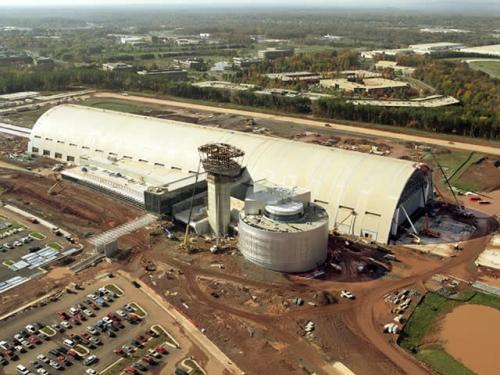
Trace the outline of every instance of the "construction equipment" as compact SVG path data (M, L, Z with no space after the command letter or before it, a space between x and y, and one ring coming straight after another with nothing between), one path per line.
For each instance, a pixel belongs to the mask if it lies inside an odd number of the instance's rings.
M155 263L150 259L144 256L141 259L141 266L143 266L147 272L152 272L156 271L157 267Z
M197 170L195 178L195 182L193 186L193 190L192 192L190 206L187 224L186 223L186 228L183 242L181 243L181 247L189 251L189 231L192 215L194 200L197 185L200 172L201 164L201 159L198 164Z
M426 212L424 218L424 226L420 233L422 235L426 237L438 238L440 237L440 233L431 229L430 228L429 221L429 217L427 211Z

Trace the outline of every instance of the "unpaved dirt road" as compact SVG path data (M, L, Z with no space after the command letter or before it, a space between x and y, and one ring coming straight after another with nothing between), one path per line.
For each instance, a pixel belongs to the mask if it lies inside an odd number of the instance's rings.
M323 128L325 128L325 122L311 119L268 114L264 113L213 106L209 106L164 99L151 98L134 95L125 95L108 92L93 93L93 97L100 98L110 98L138 102L182 108L187 109L229 114L253 117L254 118L281 121ZM340 124L329 122L331 128L341 131L368 136L391 138L399 140L420 143L463 150L468 151L472 151L495 155L500 155L500 147L479 145L461 142L450 142L445 140L428 137L405 134L394 132Z

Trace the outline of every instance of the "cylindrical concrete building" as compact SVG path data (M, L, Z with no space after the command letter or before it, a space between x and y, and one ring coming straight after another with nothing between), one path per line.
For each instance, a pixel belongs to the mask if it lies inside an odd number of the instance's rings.
M304 272L314 269L323 263L327 257L328 235L328 216L325 210L316 204L290 201L265 205L264 212L256 214L249 214L242 210L240 214L239 229L239 248L246 259L262 267L277 271L294 273L299 272Z

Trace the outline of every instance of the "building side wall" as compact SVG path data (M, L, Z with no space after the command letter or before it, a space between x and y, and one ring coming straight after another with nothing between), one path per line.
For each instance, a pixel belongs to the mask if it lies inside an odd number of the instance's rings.
M262 267L281 272L288 272L292 273L309 271L324 263L327 257L328 237L328 221L311 230L307 231L294 233L282 232L275 232L267 231L251 226L240 219L238 232L239 236L239 248L245 258L250 261Z

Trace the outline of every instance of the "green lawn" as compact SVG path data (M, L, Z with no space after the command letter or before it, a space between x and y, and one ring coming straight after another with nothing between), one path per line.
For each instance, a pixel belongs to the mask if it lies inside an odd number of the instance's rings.
M399 337L398 342L400 346L413 354L440 374L444 375L467 374L473 373L438 346L435 345L425 346L421 344L426 334L434 329L437 318L449 312L455 307L461 304L477 304L489 306L500 310L500 298L495 296L471 290L467 290L455 298L447 298L436 293L431 292L426 294L414 311Z
M474 373L457 361L451 356L438 346L434 346L423 349L416 354L417 358L429 366L437 373L443 375L474 375Z
M486 73L492 77L493 78L500 78L500 60L492 60L490 61L474 61L469 63L468 65L473 69L482 71Z
M13 265L14 263L15 265L15 261L8 259L5 260L1 263L7 267L9 267Z
M136 114L151 110L151 107L146 106L148 105L135 104L129 101L122 101L113 99L109 100L97 99L89 99L79 103L82 105L91 107L116 111Z
M435 154L436 158L441 165L446 175L450 180L452 186L465 191L481 191L481 186L480 182L470 182L462 181L459 179L469 166L481 159L484 155L480 153L474 153L459 151L452 151L448 153ZM435 173L444 183L444 179L435 162L431 155L429 154L423 158L435 166Z
M38 240L42 240L46 238L47 237L43 234L39 232L34 232L30 233L30 236L35 239Z
M109 284L104 287L111 292L117 294L115 295L122 296L124 294L123 292L119 287L114 284Z
M58 333L52 328L48 326L43 326L40 331L44 333L49 336L53 336Z
M58 251L62 251L64 248L63 246L56 242L51 242L53 243L48 243L47 246L53 248L53 249Z

